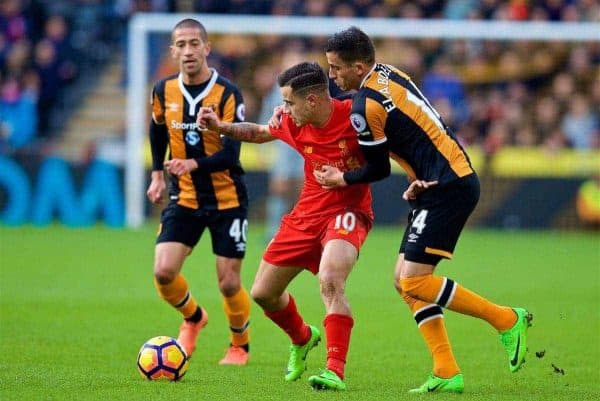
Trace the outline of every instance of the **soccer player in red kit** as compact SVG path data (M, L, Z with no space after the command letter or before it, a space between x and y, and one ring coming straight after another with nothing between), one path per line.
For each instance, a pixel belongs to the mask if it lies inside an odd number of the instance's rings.
M364 162L355 133L350 123L351 100L331 99L328 88L328 77L318 64L305 62L296 65L283 72L278 78L284 103L282 119L278 127L248 123L223 123L210 108L201 108L197 119L198 127L212 130L241 141L260 143L280 139L296 149L304 158L305 181L298 202L290 213L283 218L279 229L265 251L251 291L251 296L263 308L265 315L286 332L292 343L285 381L296 381L306 369L306 357L309 351L319 343L321 336L317 328L304 322L296 307L293 296L285 289L304 268L319 276L320 289L326 312L323 323L327 345L327 366L320 374L309 377L310 386L317 389L345 390L344 371L353 321L349 303L344 292L346 280L357 259L359 251L372 225L371 194L368 184L332 190L324 189L316 180L314 173L324 166L334 166L344 171L359 168Z

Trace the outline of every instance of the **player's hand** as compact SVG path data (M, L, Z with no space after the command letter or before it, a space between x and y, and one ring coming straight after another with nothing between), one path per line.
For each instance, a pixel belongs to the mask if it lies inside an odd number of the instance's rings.
M312 172L317 181L323 188L327 189L331 189L346 186L347 184L343 177L343 172L339 168L327 165L323 165L320 169L316 169Z
M404 200L415 200L418 195L427 189L432 186L437 185L438 181L432 181L414 180L404 192L402 196Z
M151 182L147 190L147 196L149 200L152 204L157 204L161 203L166 186L164 178L162 171L152 171L152 177Z
M201 107L198 113L196 122L199 129L204 130L208 129L214 131L218 131L220 121L215 111L210 107Z
M177 176L181 176L189 173L194 170L198 168L197 162L193 159L172 159L164 162L164 166L168 173Z
M282 116L284 112L284 105L280 105L275 107L273 111L273 115L271 117L268 122L268 125L272 128L280 128Z

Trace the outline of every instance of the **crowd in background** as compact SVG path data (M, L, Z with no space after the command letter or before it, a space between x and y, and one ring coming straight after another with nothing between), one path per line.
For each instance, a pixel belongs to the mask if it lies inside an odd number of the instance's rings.
M408 73L419 86L465 145L480 145L487 154L492 154L504 146L543 146L550 150L566 148L600 149L600 42L582 43L522 41L514 42L471 40L412 40L389 38L376 41L378 61L394 65ZM238 13L259 14L356 17L475 19L480 20L592 21L600 22L600 4L594 1L458 0L439 1L365 0L345 1L323 0L294 1L196 0L194 11L225 13L233 8ZM242 86L246 98L248 115L253 116L260 108L259 102L269 94L280 55L291 50L302 52L306 58L318 60L326 67L326 62L323 56L324 38L254 37L228 37L217 37L213 49L212 62Z
M324 0L72 0L3 0L0 4L0 151L26 146L39 137L48 137L53 131L59 136L61 121L53 123L52 117L57 109L65 108L65 95L74 82L94 83L94 66L104 64L111 56L111 43L124 43L124 25L133 13L142 11L255 14L353 17L478 19L487 20L600 21L600 6L596 0L510 0L416 0L360 0L346 1ZM489 155L505 145L544 146L550 149L572 148L587 149L600 147L600 43L470 41L462 40L412 40L388 38L376 41L379 61L395 65L409 74L422 89L465 145L480 145ZM293 51L326 65L323 54L325 38L299 38L264 36L210 35L214 45L210 61L223 75L231 77L243 90L249 118L257 118L263 101L272 89L282 53ZM158 73L164 73L167 68L163 57ZM155 55L166 55L166 47Z
M99 0L1 0L0 5L0 152L17 150L29 146L37 140L60 134L60 129L64 122L59 119L69 116L68 109L82 103L79 98L69 103L65 91L76 82L85 80L85 85L94 85L93 72L110 57L110 39L111 25L104 22L111 19L111 7Z

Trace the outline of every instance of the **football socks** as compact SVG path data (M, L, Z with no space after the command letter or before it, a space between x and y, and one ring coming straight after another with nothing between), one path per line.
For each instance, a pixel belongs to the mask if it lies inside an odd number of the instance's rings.
M304 321L297 309L294 299L290 293L289 296L289 301L286 307L278 311L264 311L265 315L286 332L290 338L293 344L300 345L305 344L309 339L311 335L311 331L309 326Z
M354 322L353 317L339 314L330 314L325 317L323 324L325 329L327 348L327 361L326 368L336 373L339 378L343 380L347 354L349 346L351 332Z
M476 317L486 321L499 331L503 331L508 329L514 325L516 321L516 316L511 308L497 305L475 293L461 286L452 280L442 276L434 276L430 274L426 275L400 279L400 282L403 292L415 298L425 301L438 304L440 306L456 312Z
M249 318L250 312L250 299L248 293L242 286L237 293L230 297L223 297L223 308L228 319L231 332L231 345L237 347L241 347L248 344L250 339L249 332L249 326L250 322Z
M449 378L460 372L451 348L443 318L443 311L438 305L425 302L403 294L402 297L412 311L414 319L423 338L433 358L433 374L439 377Z
M173 281L167 284L161 284L154 278L154 283L156 288L161 298L162 298L175 308L182 314L184 318L189 318L197 311L198 305L193 296L190 294L187 282L183 275L178 274Z

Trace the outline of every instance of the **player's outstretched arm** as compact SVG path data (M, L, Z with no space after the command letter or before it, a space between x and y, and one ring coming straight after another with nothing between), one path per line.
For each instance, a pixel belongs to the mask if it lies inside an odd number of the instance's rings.
M219 133L243 142L262 143L276 139L270 132L269 126L246 122L234 123L229 123L221 121L213 110L208 107L201 107L197 117L197 124L200 129L208 129Z

